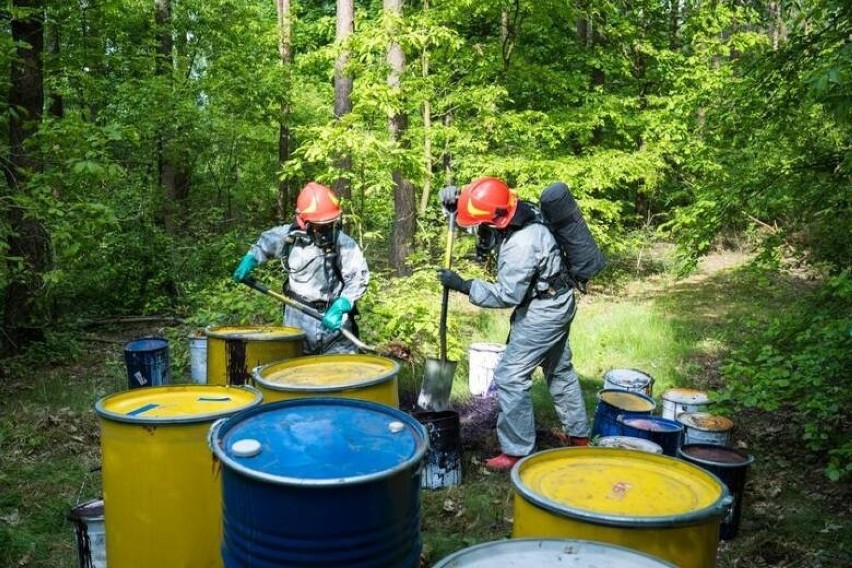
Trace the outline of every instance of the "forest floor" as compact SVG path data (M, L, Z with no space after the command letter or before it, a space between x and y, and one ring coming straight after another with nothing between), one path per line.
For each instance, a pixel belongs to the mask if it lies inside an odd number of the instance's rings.
M0 568L71 568L77 566L74 531L66 516L74 505L100 495L99 425L92 404L102 396L125 388L126 380L121 354L123 342L145 335L164 334L179 340L186 337L186 329L115 326L79 337L81 350L36 366L24 362L0 368ZM718 567L790 567L819 568L852 566L852 491L849 484L829 482L823 474L824 460L807 452L794 416L749 411L735 415L735 446L756 456L743 496L744 504L738 537L718 545ZM456 406L461 422L463 482L457 486L422 492L423 567L430 566L453 552L475 544L512 536L513 486L508 474L488 472L481 464L498 450L494 433L496 401L486 398L467 399ZM708 256L694 275L678 282L666 277L649 277L638 283L628 283L615 292L592 294L581 302L595 302L599 309L614 301L653 302L671 313L683 314L684 324L709 329L735 321L757 292L738 284L731 271L746 259L741 253L724 251ZM712 389L722 385L719 370L723 351L696 354L689 387ZM539 425L539 450L560 446L547 423ZM581 377L589 406L593 409L595 381ZM410 389L401 391L401 408L410 411L416 393ZM791 294L808 282L791 277L782 283ZM173 364L186 366L186 352L174 355Z

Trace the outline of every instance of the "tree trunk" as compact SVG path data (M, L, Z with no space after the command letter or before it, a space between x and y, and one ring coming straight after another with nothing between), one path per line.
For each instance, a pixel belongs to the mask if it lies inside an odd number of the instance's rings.
M400 169L395 169L392 175L394 183L394 204L395 214L389 251L389 262L396 274L401 276L410 274L411 270L405 263L410 252L416 227L416 216L414 187ZM400 90L400 82L406 60L400 44L395 41L390 41L387 58L390 69L388 83L397 94ZM405 137L408 119L407 114L399 109L388 121L391 140L404 148L409 147ZM403 0L383 0L383 9L400 18L402 12Z
M42 62L44 43L44 18L42 0L14 0L12 6L15 16L11 21L12 42L16 45L16 56L10 67L9 106L17 111L9 117L9 153L4 171L12 204L3 212L10 229L6 257L7 284L4 293L4 310L2 350L5 355L19 352L29 340L36 339L32 332L31 318L37 293L43 285L43 274L50 266L50 237L41 222L28 216L13 198L27 192L31 175L43 171L43 162L37 153L29 154L24 144L38 131L44 104L44 80Z
M158 160L159 182L163 192L164 201L162 207L163 225L168 234L174 235L182 228L186 215L186 201L190 191L191 172L188 162L175 138L176 134L175 129L165 125L158 142ZM171 13L171 0L154 0L154 12L158 45L156 63L156 73L172 82L175 69L174 64Z
M424 149L424 180L419 209L419 214L424 215L427 209L431 192L432 170L432 149L431 126L431 102L428 97L424 100L423 107ZM429 59L428 44L423 48L422 59L422 75L424 80L428 80L429 74ZM429 8L429 4L428 0L424 0L423 11L428 12Z
M61 77L63 73L60 66L60 35L59 24L54 21L45 30L47 50L52 68L57 77ZM48 114L55 118L60 118L64 117L64 102L62 93L55 89L51 89L49 95ZM51 69L50 65L47 69Z
M513 51L517 37L517 32L520 25L520 0L514 0L511 14L506 10L501 11L501 25L500 27L502 67L504 72L508 71L511 61Z
M779 47L781 39L784 33L784 23L781 17L781 12L782 8L781 4L781 0L777 0L769 2L767 7L770 23L770 32L773 51L777 51Z
M285 79L290 77L293 59L292 52L292 38L291 5L290 0L276 0L279 40L279 55ZM289 127L290 112L289 97L290 93L283 93L280 105L280 114L278 140L278 157L279 169L283 169L283 166L290 157L291 133ZM278 183L277 212L280 220L286 220L295 209L295 193L292 189L290 180L279 178ZM287 84L290 90L290 83L288 79Z
M353 77L347 74L346 68L349 58L349 52L346 48L340 52L335 63L334 74L334 112L335 118L340 119L351 112L352 108L351 97L353 86ZM336 43L342 46L354 31L354 0L337 0ZM342 197L349 199L351 195L350 179L352 167L352 160L347 151L336 157L335 164L340 171L340 175L334 184L335 191Z

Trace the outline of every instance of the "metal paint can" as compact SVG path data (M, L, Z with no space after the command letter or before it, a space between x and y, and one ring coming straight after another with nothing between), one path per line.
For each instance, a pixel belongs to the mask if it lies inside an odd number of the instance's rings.
M208 441L221 466L222 476L224 534L221 549L224 566L262 568L276 566L417 568L423 543L420 530L420 475L428 440L424 426L404 412L372 402L340 398L300 398L262 405L213 424Z
M439 411L435 412L414 412L414 417L425 426L429 439L429 448L425 455L421 487L429 489L436 489L460 484L462 479L462 458L460 428L460 418L458 412L452 411Z
M710 444L722 446L730 445L733 422L726 417L703 412L687 412L679 415L677 420L685 427L684 444Z
M142 387L163 386L171 383L170 357L168 340L160 337L143 337L127 342L124 347L124 357L129 389Z
M594 440L593 446L597 447L616 448L647 452L654 454L663 454L663 449L659 444L647 439L629 436L605 436Z
M678 450L683 443L684 433L684 426L679 422L652 415L638 415L630 413L626 413L618 416L617 420L621 426L622 435L644 438L659 444L664 454L673 457L678 457Z
M74 523L75 528L78 560L80 568L107 568L104 520L104 503L102 499L85 502L74 507L68 515L68 519Z
M515 490L512 538L567 538L609 543L650 554L684 568L712 568L715 564L720 522L732 502L727 489L717 477L685 461L661 455L611 448L575 447L544 451L525 457L514 466L511 475Z
M606 389L598 392L598 402L592 428L591 437L621 435L620 426L617 421L618 415L627 412L650 415L656 407L656 402L651 398L643 393L626 391L619 389Z
M725 484L734 500L734 504L727 516L723 519L720 530L720 538L726 541L734 538L738 535L744 493L746 484L748 468L754 462L754 457L734 449L707 444L689 444L681 447L679 454L681 458L702 468L717 476Z
M100 416L103 490L107 557L111 566L220 566L219 545L222 532L221 492L219 476L207 444L207 434L213 421L260 404L262 395L254 388L199 385L185 385L131 390L101 398L94 407Z
M434 565L434 568L484 568L507 567L530 568L559 568L571 566L586 568L657 568L674 567L674 565L646 554L615 545L581 540L559 539L513 539L483 543L467 548L450 555Z
M643 393L649 396L653 396L653 389L654 379L648 374L640 370L629 368L614 368L606 371L603 376L604 380L603 385L603 389L616 389Z
M713 404L706 392L700 390L688 388L675 388L665 391L662 395L662 417L672 420L676 420L679 415L684 412L693 412L706 411L709 405Z
M329 354L314 356L302 356L261 366L254 369L253 374L255 385L262 393L266 402L316 396L349 398L370 401L397 408L399 404L398 382L399 364L391 359L375 355L357 354Z
M289 359L303 355L304 332L299 328L284 326L219 326L206 328L207 344L207 383L213 385L240 385L250 383L252 370L256 367L277 361Z

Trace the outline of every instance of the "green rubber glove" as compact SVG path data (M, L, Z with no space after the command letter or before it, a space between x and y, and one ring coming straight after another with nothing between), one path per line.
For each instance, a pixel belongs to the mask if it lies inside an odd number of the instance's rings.
M247 253L241 260L238 266L232 275L233 279L236 283L240 283L246 281L253 270L259 264L252 254Z
M353 308L352 304L346 297L338 297L331 305L322 318L322 324L326 329L334 331L340 329L343 322L343 316Z

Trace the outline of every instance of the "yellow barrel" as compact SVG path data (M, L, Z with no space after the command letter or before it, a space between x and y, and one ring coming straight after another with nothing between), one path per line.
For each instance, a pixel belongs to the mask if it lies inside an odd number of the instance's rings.
M258 367L253 371L255 384L262 394L265 402L316 396L349 398L374 402L395 408L399 408L398 380L399 364L391 359L379 356L359 354L328 354L316 356L303 356Z
M713 475L687 462L666 456L613 448L577 447L544 451L524 458L512 469L512 480L515 488L513 538L566 538L605 542L640 551L669 561L682 568L709 568L715 565L721 519L732 504L727 488Z
M221 326L207 328L205 332L207 339L207 383L215 385L242 385L250 382L252 370L257 366L301 356L303 352L304 333L300 328L283 326Z
M234 387L198 385L137 388L104 397L94 406L100 417L103 492L107 558L112 567L218 567L222 565L219 551L222 532L222 514L220 476L207 442L208 433L213 421L261 404L261 394L250 386Z

